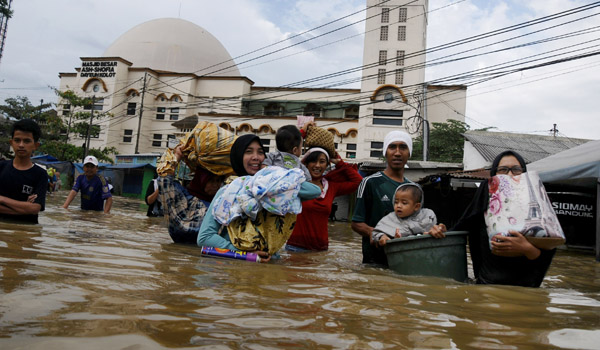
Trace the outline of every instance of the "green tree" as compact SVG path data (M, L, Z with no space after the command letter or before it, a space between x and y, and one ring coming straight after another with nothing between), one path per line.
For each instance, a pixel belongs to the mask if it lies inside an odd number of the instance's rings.
M71 91L59 94L57 90L59 97L63 98L63 104L71 104L70 111L76 110L76 113L69 113L68 122L74 121L71 126L65 124L63 118L57 114L50 103L42 103L38 106L34 106L27 97L19 96L15 98L7 98L4 105L0 105L0 111L6 115L16 119L30 118L36 120L42 129L41 144L38 153L51 155L60 160L76 162L84 159L84 147L72 145L68 143L70 131L83 135L87 135L88 128L91 115L85 108L91 109L91 99L79 97ZM100 160L113 163L111 155L118 153L115 147L90 149L88 153L95 156ZM7 145L10 137L9 132L12 123L0 124L0 143ZM90 129L92 134L99 132L99 127L93 125ZM94 117L104 118L109 114L94 113Z
M464 138L462 134L469 130L469 125L460 121L450 119L445 123L433 123L430 133L429 140L429 145L428 160L440 162L450 162L459 163L463 161L464 143ZM420 135L415 140L411 159L416 160L423 160L423 139Z
M94 102L92 98L79 96L73 90L60 91L55 88L55 93L58 95L62 109L67 111L65 120L66 124L66 132L62 143L57 143L52 145L52 152L57 152L61 155L61 159L74 161L75 160L83 159L85 154L85 148L68 144L71 134L82 135L92 135L100 133L100 127L92 123L105 118L110 117L110 113L102 113L96 112L96 107L92 105ZM88 154L96 156L99 160L103 160L112 163L111 154L117 154L116 147L107 147L99 149L90 148Z
M13 12L10 8L8 2L8 0L0 0L0 15L6 17L7 19L12 17L13 13Z

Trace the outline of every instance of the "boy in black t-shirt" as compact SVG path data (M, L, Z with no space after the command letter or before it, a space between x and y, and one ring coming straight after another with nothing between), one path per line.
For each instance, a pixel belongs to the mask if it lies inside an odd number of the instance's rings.
M31 155L40 145L39 140L41 133L40 128L36 122L30 119L23 119L14 123L11 129L11 135L10 144L15 154L15 159L0 162L0 219L16 220L33 223L38 223L38 213L45 209L45 199L48 183L47 171L31 162Z

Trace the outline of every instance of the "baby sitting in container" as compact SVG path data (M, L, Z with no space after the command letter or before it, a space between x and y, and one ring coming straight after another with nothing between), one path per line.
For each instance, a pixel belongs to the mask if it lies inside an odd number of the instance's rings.
M373 230L372 235L372 240L383 246L390 239L410 236L415 235L429 234L436 238L440 238L445 237L446 228L444 224L436 224L437 218L435 214L432 210L422 207L424 200L423 190L418 184L410 182L400 185L396 190L394 194L394 212L390 213L382 218Z

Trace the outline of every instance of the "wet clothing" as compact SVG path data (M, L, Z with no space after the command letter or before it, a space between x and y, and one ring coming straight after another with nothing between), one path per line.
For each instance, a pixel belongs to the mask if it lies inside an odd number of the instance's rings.
M161 203L160 198L160 194L157 198L152 204L148 203L148 197L154 193L158 188L158 179L153 179L149 184L146 191L145 196L145 201L148 206L147 215L149 217L159 217L164 215L163 212Z
M223 193L225 192L225 186L217 192L213 201L207 211L201 226L197 241L198 246L208 246L218 248L227 249L235 251L241 250L231 243L231 238L226 226L222 226L215 218L213 215L213 211L215 204ZM312 199L317 197L320 193L319 187L309 182L303 182L298 193L298 197L302 199ZM256 216L261 219L264 211L266 210L263 210ZM262 229L262 225L257 224L255 229Z
M158 178L159 195L166 215L168 218L168 230L169 234L175 243L195 243L197 239L198 233L208 208L210 202L202 200L190 194L185 187L175 180L172 174Z
M81 191L81 209L85 210L104 211L104 201L113 196L110 192L108 184L104 177L100 175L96 175L90 180L83 174L78 176L72 189L73 191L77 192Z
M358 189L357 194L356 205L352 221L366 224L374 228L380 220L388 214L393 212L394 194L399 185L411 182L405 177L402 183L395 181L381 171L363 179ZM368 237L362 236L362 243L363 263L375 263L387 266L387 258L382 247L376 247L372 245Z
M46 171L39 166L33 165L30 169L24 170L19 170L14 168L12 159L4 161L0 161L0 195L19 201L27 201L28 197L33 194L37 194L37 198L33 201L41 206L40 212L45 210L45 200L48 183L48 177ZM0 214L0 219L4 219L13 220L31 223L38 223L38 214L24 215L18 215Z
M298 157L292 154L286 152L274 151L275 152L270 152L265 155L266 157L262 164L269 166L277 166L282 167L288 169L292 169L296 168L302 170L305 176L305 181L311 181L312 179L311 175L306 166L302 163Z
M287 244L291 246L308 250L314 250L319 251L328 249L328 221L332 208L332 204L335 197L352 193L357 189L362 179L354 167L344 162L340 161L334 170L325 175L323 179L322 178L324 187L319 197L314 199L302 202L302 212L297 217L296 225L292 234L288 240ZM293 248L287 250L293 250Z
M524 256L514 257L505 257L492 254L489 244L489 239L485 222L484 215L488 208L489 202L489 192L488 181L484 180L480 185L472 201L457 224L452 230L459 230L468 231L469 247L476 281L480 284L498 284L536 287L540 286L549 267L556 250L550 250L540 249L541 254L537 259L531 260ZM497 156L492 165L490 172L492 176L496 175L497 168L501 158L507 155L512 155L516 157L522 167L526 172L526 164L521 156L511 151L506 151Z

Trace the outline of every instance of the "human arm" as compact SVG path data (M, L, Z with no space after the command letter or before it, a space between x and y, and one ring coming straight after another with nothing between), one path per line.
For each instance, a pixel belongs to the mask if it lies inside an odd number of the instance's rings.
M217 193L206 212L204 217L198 234L197 241L197 246L207 246L235 251L239 251L236 247L232 245L230 241L220 236L219 233L221 226L215 219L212 213L214 204L216 203L216 199L222 195L224 188L221 188Z
M77 193L75 190L71 190L64 203L62 207L65 209L67 209L72 201L76 197Z
M104 209L104 213L109 214L112 206L113 201L112 197L113 196L109 197L105 200Z
M509 230L510 236L503 236L500 234L495 235L492 239L491 244L492 248L491 250L494 255L510 257L519 256L524 256L531 260L535 260L541 255L541 251L530 243L522 234L514 230Z
M316 198L320 196L321 195L321 191L320 187L316 185L306 181L301 184L301 186L298 195L299 198L304 201L304 200L308 200Z
M346 195L355 192L362 180L362 177L355 168L354 166L343 161L339 156L330 161L336 165L336 169L325 175L326 179L331 182L335 182L337 186L336 196Z
M442 223L434 225L429 231L428 231L423 234L428 234L434 237L435 238L443 238L445 237L445 233L447 230L446 225Z
M4 196L0 196L0 213L4 214L15 215L32 215L38 214L41 209L41 205L38 203L34 203L27 201L20 201Z
M364 237L369 237L370 240L372 240L372 236L374 228L370 226L363 222L357 222L353 221L351 225L352 230Z
M155 179L153 181L149 183L146 193L145 201L147 205L150 205L154 203L157 199L159 194L158 187L154 190L154 183Z

